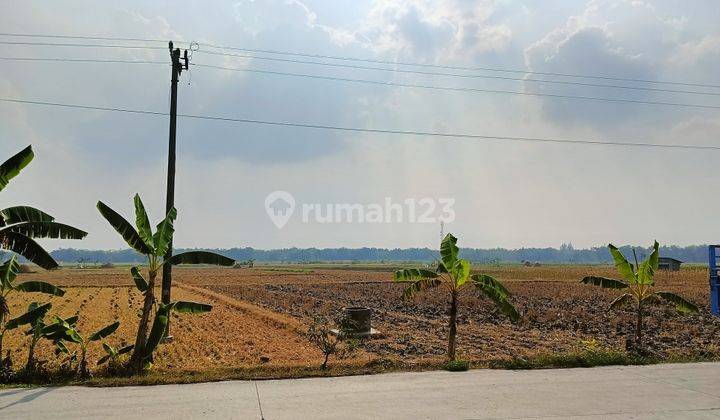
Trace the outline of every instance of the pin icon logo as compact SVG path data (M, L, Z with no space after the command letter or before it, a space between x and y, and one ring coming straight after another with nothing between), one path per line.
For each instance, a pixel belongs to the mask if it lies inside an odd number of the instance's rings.
M283 191L274 191L267 196L265 200L265 208L268 215L271 220L279 230L286 225L293 213L295 208L295 199L290 193Z

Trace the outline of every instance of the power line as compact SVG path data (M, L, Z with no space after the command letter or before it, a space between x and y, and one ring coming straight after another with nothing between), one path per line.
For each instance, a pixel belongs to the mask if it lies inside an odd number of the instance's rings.
M507 90L443 86L389 82L365 79L356 79L300 73L280 72L276 71L244 68L238 68L195 63L190 64L194 66L240 72L244 72L282 76L346 82L410 88L416 88L432 90L466 92L501 94L528 96L545 97L557 99L580 100L617 103L650 105L705 109L720 109L719 105L690 104L674 102L654 101L614 98L595 97L591 96L558 94L538 92L526 92Z
M591 79L656 84L680 85L680 86L720 88L720 84L673 81L666 81L603 75L586 75L573 73L532 71L525 69L502 68L471 66L461 66L408 62L403 62L386 60L317 54L268 49L258 49L234 47L207 43L201 43L197 45L224 50L232 50L244 52L273 54L346 61L352 61L385 64L396 66L407 66L472 71L482 71L508 73L566 77L571 78ZM85 36L77 36L50 34L34 34L0 33L0 36L42 38L75 39L117 41L162 42L167 42L167 40L140 38L107 37ZM186 43L188 41L179 41Z
M210 51L197 51L206 54L260 60L324 66L355 69L380 71L396 73L403 73L423 75L452 77L461 78L506 80L539 83L557 84L590 87L595 87L658 92L669 93L676 93L697 95L720 96L720 92L704 92L659 88L592 83L569 81L538 79L508 76L467 74L449 73L404 69L377 67L337 63L330 63L283 58L258 56L254 55L238 54Z
M37 42L9 41L0 41L0 44L5 45L41 46L66 47L86 47L105 48L128 49L136 49L159 50L167 50L167 47L159 47L140 45L127 45L105 44L95 44L73 43L59 43Z
M720 92L703 92L680 90L658 88L638 87L577 82L519 78L514 77L479 75L467 75L451 73L426 72L422 71L389 69L387 68L328 63L257 56L211 52L204 53L211 54L253 59L316 65L380 71L443 76L466 78L496 79L529 82L556 84L573 85L592 87L612 88L643 91L647 91L712 96L720 96ZM166 64L165 62L157 61L128 60L96 59L52 58L35 57L0 57L0 60L11 61L41 61L64 62L122 63ZM222 67L228 71L234 69ZM108 46L120 48L125 46ZM139 45L137 48L146 48ZM209 64L204 66L211 67ZM215 68L221 68L219 65Z
M686 144L668 144L641 142L565 139L530 137L499 136L458 133L450 133L404 130L377 129L318 124L250 119L190 114L178 114L178 117L193 119L251 124L312 129L379 134L467 139L550 143L592 145L643 147L673 149L711 150L720 150L720 146L713 146ZM0 97L0 102L48 106L75 109L106 111L159 116L168 116L167 112L161 112L113 107L92 106L44 101L37 101Z
M615 76L587 75L569 73L533 71L522 69L517 69L468 66L460 66L394 61L375 59L359 58L318 54L314 54L277 50L243 48L222 46L204 43L198 44L213 48L227 50L231 50L254 53L260 53L295 56L346 61L354 61L393 65L447 69L456 70L500 72L522 74L530 74L548 76L556 76L572 78L580 78L644 83L655 84L666 84L699 87L703 87L720 88L720 84L713 84L689 82L651 80L647 79L620 77Z
M46 38L69 39L99 40L110 41L146 42L162 42L166 43L171 40L166 40L142 38L107 37L89 36L54 35L48 34L29 34L7 33L0 33L0 36L15 37L38 38ZM185 43L185 41L176 41L176 43Z
M608 98L577 95L570 95L536 92L523 92L519 91L462 87L442 86L379 81L375 80L346 78L299 73L282 72L257 69L224 67L206 64L192 63L196 66L224 70L293 77L299 77L334 81L414 88L434 90L516 95L546 97L558 99L581 100L604 102L613 102L631 104L640 104L689 108L712 109L720 109L720 106L699 104L692 104L673 102L638 100L618 98ZM0 60L13 61L34 61L108 63L151 64L167 65L162 61L107 59L89 59L26 57L0 57ZM109 47L126 47L124 46L105 46Z
M157 64L168 65L168 63L164 61L133 60L111 59L86 59L64 58L27 57L0 57L0 60L5 61L35 61L44 62L48 61L53 62L76 62L87 63L85 62L94 63L118 63L141 64Z

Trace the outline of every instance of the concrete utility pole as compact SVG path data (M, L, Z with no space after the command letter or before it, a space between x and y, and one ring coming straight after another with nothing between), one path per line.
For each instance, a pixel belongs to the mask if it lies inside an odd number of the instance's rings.
M187 50L185 50L181 62L181 52L179 48L173 48L173 42L169 41L169 47L172 67L171 74L171 92L170 113L169 136L168 164L167 179L166 206L166 215L174 206L175 174L176 152L176 130L177 108L177 90L178 80L182 70L187 70L189 63ZM162 302L166 304L170 303L171 295L172 271L172 266L169 264L163 266L162 287ZM165 261L172 256L173 246L171 240L164 258Z

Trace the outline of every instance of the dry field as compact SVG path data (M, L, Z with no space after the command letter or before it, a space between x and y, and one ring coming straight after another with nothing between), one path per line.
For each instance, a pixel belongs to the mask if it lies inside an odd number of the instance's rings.
M303 334L314 315L330 315L344 306L357 305L367 306L373 309L373 326L385 335L381 338L365 341L353 358L338 363L360 367L374 360L388 359L420 364L442 360L446 344L446 315L447 297L441 289L431 291L410 302L400 301L402 287L391 283L392 274L387 268L355 269L293 268L258 267L253 269L181 268L174 270L174 298L212 303L215 307L211 313L200 315L174 315L171 328L175 341L162 347L156 360L158 372L182 372L222 369L306 367L320 364L320 353L308 344ZM459 324L459 352L461 357L478 362L526 358L541 354L576 351L589 346L622 350L632 318L630 311L606 311L615 293L577 283L580 278L589 274L613 276L614 268L599 266L545 266L541 267L489 266L480 270L504 281L513 294L513 300L524 316L521 323L514 325L498 315L491 305L468 289L461 296ZM67 289L66 296L49 298L43 295L15 294L10 299L12 314L20 314L31 300L54 303L50 315L80 315L79 327L82 332L89 333L117 319L121 321L120 329L107 341L116 346L132 342L140 311L141 295L134 287L127 268L99 269L64 269L56 271L22 274L18 280L36 279L50 281ZM703 307L700 315L680 316L669 306L654 307L647 319L647 339L662 357L720 357L720 320L707 313L709 295L706 269L689 267L678 273L658 273L657 282L662 288L681 293ZM6 348L13 349L14 362L22 363L26 356L25 337L17 330L6 335ZM40 342L37 355L51 366L57 364L49 342ZM89 361L97 360L103 351L98 344L89 349Z

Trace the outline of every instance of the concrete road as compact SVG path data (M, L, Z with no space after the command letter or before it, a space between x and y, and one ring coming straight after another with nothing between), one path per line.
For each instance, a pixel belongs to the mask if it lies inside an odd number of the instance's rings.
M518 419L569 418L592 419L720 419L720 363L704 363L627 367L523 371L478 370L461 373L437 372L395 374L355 377L263 381L236 381L200 384L113 388L62 387L56 388L14 389L0 391L0 418L62 419L67 418L194 418L283 419L366 418L411 419L429 418Z

